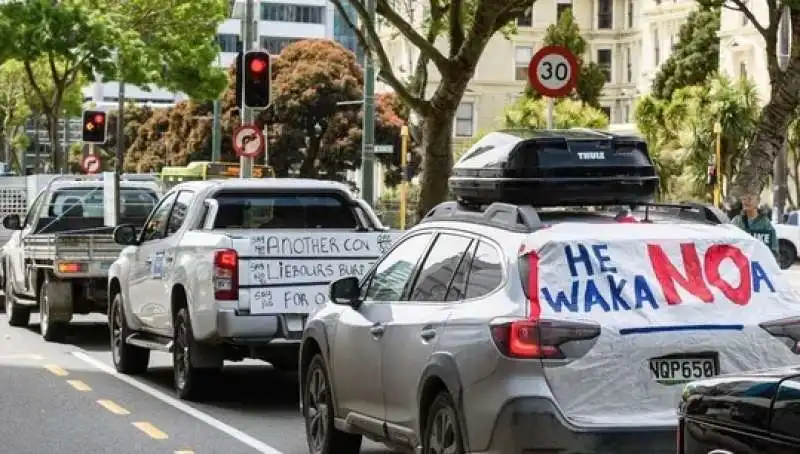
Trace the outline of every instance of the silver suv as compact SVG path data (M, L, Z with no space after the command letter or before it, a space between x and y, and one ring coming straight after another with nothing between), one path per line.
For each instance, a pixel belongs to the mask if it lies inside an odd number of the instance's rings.
M676 449L676 410L687 366L691 378L796 362L798 357L779 342L780 331L748 324L724 331L659 332L629 337L601 312L576 319L575 313L532 316L530 286L537 271L533 256L520 247L555 225L581 238L592 238L592 226L621 222L615 212L566 209L546 211L498 202L479 212L448 201L431 211L423 221L400 238L363 279L345 278L330 284L331 302L308 321L301 348L300 395L311 454L350 454L359 452L362 435L397 449L427 454L496 453L520 454L674 453ZM644 220L653 224L627 227L656 230L664 238L683 233L750 241L738 232L717 224L725 222L724 215L707 206L667 206ZM762 263L776 287L783 286L776 263ZM667 307L663 295L656 294L653 303ZM640 324L648 324L644 310ZM633 289L624 298L635 299Z

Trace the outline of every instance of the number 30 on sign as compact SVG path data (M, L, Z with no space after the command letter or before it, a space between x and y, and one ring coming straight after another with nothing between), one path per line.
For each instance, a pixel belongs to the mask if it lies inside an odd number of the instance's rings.
M570 50L562 46L546 46L533 55L528 67L528 73L529 83L540 95L551 98L559 98L567 96L576 87L579 71L578 60Z

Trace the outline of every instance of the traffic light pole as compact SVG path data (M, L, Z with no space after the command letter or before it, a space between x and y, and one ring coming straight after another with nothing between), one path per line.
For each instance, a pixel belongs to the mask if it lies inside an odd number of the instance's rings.
M255 0L246 0L245 7L245 16L242 22L242 31L243 55L248 51L253 50L254 23L254 18ZM240 157L240 177L244 178L248 178L252 176L253 158ZM242 124L253 124L254 113L252 109L245 106L244 97L244 88L242 91L241 116ZM243 72L242 74L236 74L241 80L244 76ZM244 71L244 64L241 65Z
M125 149L124 122L125 85L123 81L119 81L118 104L116 128L116 145L114 178L115 182L114 187L114 208L115 212L114 223L118 224L120 219L121 209L120 177L123 170L123 160Z
M364 105L362 147L361 186L361 197L369 206L374 206L374 185L373 181L374 165L374 129L375 125L374 112L374 101L375 77L374 62L371 56L371 52L365 52L364 76ZM367 0L367 7L371 23L374 23L375 18L376 4L375 0Z

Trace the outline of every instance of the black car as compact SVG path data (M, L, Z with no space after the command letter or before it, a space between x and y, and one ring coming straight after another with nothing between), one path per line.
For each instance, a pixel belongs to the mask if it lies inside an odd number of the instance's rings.
M693 382L687 385L684 391L679 411L678 454L800 454L800 365L787 368L720 377Z

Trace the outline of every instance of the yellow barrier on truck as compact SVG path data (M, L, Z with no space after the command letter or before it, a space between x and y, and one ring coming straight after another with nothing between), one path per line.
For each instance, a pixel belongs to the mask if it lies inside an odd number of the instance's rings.
M162 167L161 176L164 185L168 188L182 182L224 178L237 178L240 174L240 167L239 163L220 162L200 161L192 162L185 166L174 166ZM270 166L262 165L253 165L252 177L258 178L273 177L274 173Z

